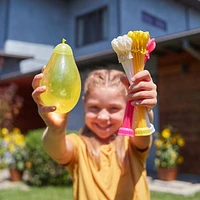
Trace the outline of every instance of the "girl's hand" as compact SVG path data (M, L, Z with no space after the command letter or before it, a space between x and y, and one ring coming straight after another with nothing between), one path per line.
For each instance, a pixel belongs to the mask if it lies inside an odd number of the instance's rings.
M150 74L149 71L145 70L139 72L132 77L132 84L130 85L127 79L123 77L121 80L125 86L126 86L128 91L127 100L131 100L133 105L138 106L144 106L148 108L148 110L151 110L157 103L157 88L155 84L153 82Z
M44 86L40 86L40 82L43 76L42 72L41 74L37 74L33 79L32 84L32 86L34 90L32 94L32 96L38 107L38 112L41 117L45 123L47 127L52 128L57 130L61 129L65 129L66 127L68 113L64 114L58 114L53 112L57 109L56 108L55 106L45 106L40 97L40 96L44 91L45 93L46 87Z
M128 92L127 96L127 100L131 100L133 105L138 106L144 106L148 108L149 112L149 118L151 123L153 120L153 112L151 109L156 105L157 101L157 95L156 86L153 82L150 73L146 70L142 70L144 71L139 72L132 77L132 84L130 85L127 79L123 77L121 80L127 88ZM152 140L152 135L148 135L150 136L144 136L132 137L130 141L132 145L134 145L138 149L142 151L147 150Z

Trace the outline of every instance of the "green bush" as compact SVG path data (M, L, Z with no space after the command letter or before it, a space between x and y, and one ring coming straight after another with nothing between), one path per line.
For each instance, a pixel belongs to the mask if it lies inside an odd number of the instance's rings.
M42 134L44 130L45 129L39 129L35 130L32 130L27 133L25 140L26 146L29 158L26 164L29 178L28 179L28 183L35 186L54 185L67 185L71 183L70 178L69 180L69 175L65 167L61 166L58 164L48 156L44 150L42 142Z

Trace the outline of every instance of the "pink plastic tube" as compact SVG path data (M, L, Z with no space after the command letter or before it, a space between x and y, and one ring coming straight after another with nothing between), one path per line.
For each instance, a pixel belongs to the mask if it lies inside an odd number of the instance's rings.
M128 136L132 136L132 137L134 136L134 132L132 128L132 123L134 108L131 104L131 101L127 101L126 106L124 118L123 123L118 132L118 135Z

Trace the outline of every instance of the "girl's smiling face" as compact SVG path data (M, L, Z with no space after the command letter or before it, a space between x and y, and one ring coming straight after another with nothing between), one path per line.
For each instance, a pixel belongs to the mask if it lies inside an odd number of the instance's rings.
M104 139L108 138L118 131L122 124L126 103L125 97L119 93L118 88L116 87L97 87L93 89L93 90L87 97L84 101L85 115L85 122L89 129L93 131L99 138Z

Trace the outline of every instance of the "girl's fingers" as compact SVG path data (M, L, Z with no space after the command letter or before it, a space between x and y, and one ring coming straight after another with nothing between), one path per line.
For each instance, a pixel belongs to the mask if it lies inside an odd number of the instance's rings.
M149 72L150 71L144 70L140 72L139 72L132 77L132 84L130 85L135 85L141 82L148 82L152 81L151 76ZM130 84L126 76L122 76L120 79L123 84L124 84L127 89L129 88Z
M138 101L146 99L156 99L157 94L156 91L152 90L154 91L142 91L134 93L128 94L127 96L127 100Z
M34 79L33 77L32 85L33 89L36 89L38 86L39 88L40 82L43 76L43 71L45 70L46 64L42 69L42 73L35 75Z
M133 93L141 91L147 91L156 90L156 86L152 81L148 82L142 82L144 81L136 83L135 82L129 86L128 91L129 95L131 93Z
M150 71L144 70L143 70L139 72L133 76L132 81L133 83L137 83L143 81L151 81L152 79L151 80L151 76L149 72Z
M140 73L136 74L139 76L134 76L133 79L136 78L133 82L134 83L129 86L128 91L127 100L131 100L133 105L139 106L143 106L147 107L151 109L152 108L156 105L157 101L157 86L154 84L148 71L144 71L144 73Z
M35 91L36 88L40 86L40 82L43 76L43 74L41 73L36 75L35 76L33 79L32 83L32 87Z
M136 101L132 101L131 104L135 106L142 106L147 107L151 109L157 104L157 99L155 98L153 99L145 99Z
M44 71L46 66L47 65L43 66L42 71L43 73Z
M32 96L33 100L37 103L36 104L40 105L44 105L40 97L40 96L44 91L45 93L46 87L44 86L40 86L42 87L38 87L32 92Z
M55 106L44 106L40 105L38 108L40 115L45 115L49 113L53 112L57 109L56 108Z
M130 100L132 103L132 105L139 106L143 106L147 107L151 109L157 104L157 92L155 91L139 91L141 92L134 93L127 95L127 100Z

